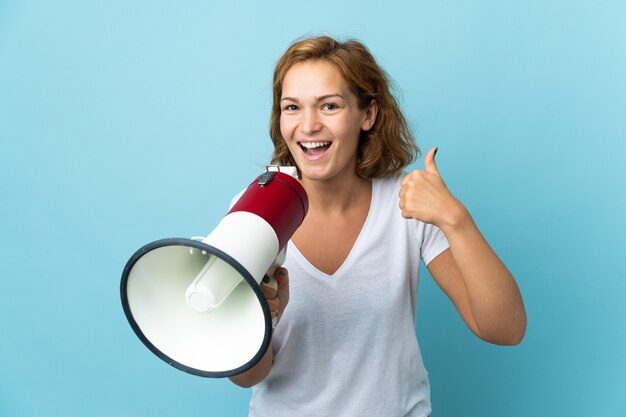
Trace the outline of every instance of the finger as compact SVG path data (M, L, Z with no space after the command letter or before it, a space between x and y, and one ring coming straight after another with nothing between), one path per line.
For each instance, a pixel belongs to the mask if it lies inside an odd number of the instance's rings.
M277 289L262 283L260 286L264 295L267 299L273 299L276 297Z
M268 305L270 312L274 314L278 312L280 304L280 301L278 300L267 300Z
M410 178L411 173L406 174L408 175L403 176L405 177L401 180L400 186L402 187L410 180L409 176Z
M287 268L280 267L276 269L275 276L278 286L279 289L284 286L288 285L289 280Z
M435 158L436 152L437 154L438 147L434 147L429 150L429 151L425 157L424 161L425 171L431 173L437 174L439 173L436 165Z
M420 176L423 174L424 170L414 170L405 175L405 177L401 180L400 184L400 188L399 195L401 196L406 193L407 189L410 188L406 185L413 183L415 183L415 181L419 181Z

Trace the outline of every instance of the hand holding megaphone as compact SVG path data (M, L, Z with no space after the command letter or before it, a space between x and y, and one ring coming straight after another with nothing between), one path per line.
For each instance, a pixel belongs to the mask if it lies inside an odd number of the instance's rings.
M274 329L279 321L289 301L289 280L287 268L279 267L273 267L268 271L261 284L261 288L264 294L269 307L272 320L272 325Z

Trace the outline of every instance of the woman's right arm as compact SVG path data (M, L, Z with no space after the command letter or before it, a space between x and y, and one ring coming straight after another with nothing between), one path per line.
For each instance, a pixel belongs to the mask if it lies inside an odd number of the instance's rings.
M273 361L273 348L271 340L270 344L265 354L257 364L248 370L240 374L228 378L232 381L232 382L241 387L245 388L249 388L257 384L267 377L272 367Z
M262 283L261 286L267 301L270 311L272 319L276 318L276 325L280 319L289 300L289 282L288 273L285 268L280 267L276 269L274 276L278 285L277 289L273 288ZM249 388L257 384L266 378L272 368L273 362L273 341L270 341L269 347L260 361L247 371L229 378L233 383L244 388Z

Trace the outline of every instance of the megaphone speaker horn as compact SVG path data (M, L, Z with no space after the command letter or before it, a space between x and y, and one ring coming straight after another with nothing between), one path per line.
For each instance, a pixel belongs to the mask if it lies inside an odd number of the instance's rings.
M269 346L273 326L269 309L260 285L267 271L281 263L288 241L304 219L308 210L308 200L305 190L296 178L294 168L277 167L269 169L254 180L212 232L208 236L199 239L171 238L154 241L137 250L128 261L123 271L120 288L123 309L131 327L142 342L158 357L182 371L205 377L223 377L236 375L250 369L262 358Z

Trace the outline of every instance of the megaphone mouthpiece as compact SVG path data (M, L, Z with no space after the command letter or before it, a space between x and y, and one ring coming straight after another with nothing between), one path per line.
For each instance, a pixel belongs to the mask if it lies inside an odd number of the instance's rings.
M209 256L207 263L187 289L185 295L189 307L198 312L203 313L211 312L215 308L219 307L222 303L243 280L243 278L225 263L214 256Z

